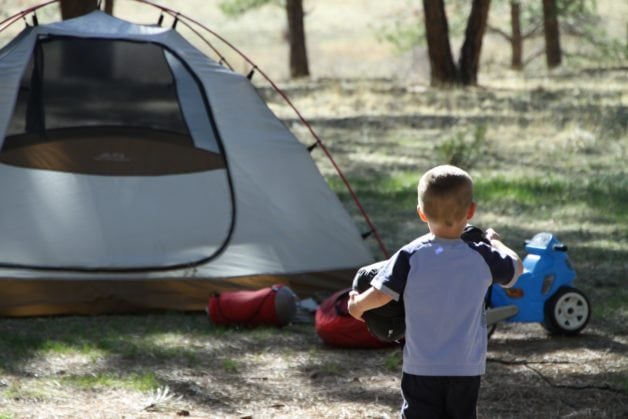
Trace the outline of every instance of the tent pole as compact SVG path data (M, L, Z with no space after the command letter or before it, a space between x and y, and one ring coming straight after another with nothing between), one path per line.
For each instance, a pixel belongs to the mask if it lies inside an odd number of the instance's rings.
M148 0L131 0L155 7L168 14L180 20L184 19L194 24L203 29L221 41L236 53L249 64L255 68L259 73L284 100L297 116L302 123L308 130L315 140L336 171L341 180L344 184L369 228L372 232L384 256L388 258L389 254L377 229L374 225L346 177L319 136L308 121L304 117L288 97L274 82L267 74L263 71L245 54L223 37L200 22L188 16L167 7L159 5Z
M0 33L6 29L16 22L25 17L26 15L35 11L50 4L58 2L60 0L50 0L20 11L13 15L6 18L0 22ZM10 22L6 26L2 27L6 22Z

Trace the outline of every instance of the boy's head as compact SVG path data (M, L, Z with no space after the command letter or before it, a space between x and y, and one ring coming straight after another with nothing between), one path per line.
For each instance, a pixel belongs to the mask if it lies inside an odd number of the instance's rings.
M475 205L473 201L473 180L467 172L457 167L449 165L443 165L432 168L421 177L418 186L418 205L417 209L420 216L424 221L443 226L448 228L463 224L474 215Z

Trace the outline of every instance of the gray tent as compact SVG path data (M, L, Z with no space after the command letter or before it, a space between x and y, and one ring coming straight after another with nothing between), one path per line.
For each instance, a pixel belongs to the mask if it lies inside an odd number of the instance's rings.
M67 313L127 312L153 309L202 310L211 292L237 288L261 288L281 281L301 295L348 286L356 268L373 260L350 216L320 174L308 152L264 103L249 80L208 58L173 29L129 23L97 11L80 18L27 28L0 51L0 314L13 316Z

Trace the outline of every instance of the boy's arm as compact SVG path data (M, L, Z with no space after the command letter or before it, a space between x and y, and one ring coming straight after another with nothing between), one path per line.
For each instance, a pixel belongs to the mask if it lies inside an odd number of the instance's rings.
M348 311L356 319L363 321L362 316L364 312L373 309L383 306L392 300L392 297L372 287L360 294L354 290L350 292L348 304Z
M515 272L513 282L523 273L523 266L522 262L520 258L515 251L511 249L507 246L501 241L501 237L496 231L491 228L488 228L485 233L485 237L490 241L491 245L512 258L515 262Z

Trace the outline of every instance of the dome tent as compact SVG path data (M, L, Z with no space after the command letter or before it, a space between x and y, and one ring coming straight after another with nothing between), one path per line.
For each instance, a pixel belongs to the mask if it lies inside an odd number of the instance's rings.
M259 288L282 282L299 294L347 287L356 269L373 260L350 216L323 179L307 150L270 111L249 80L207 57L173 29L135 24L96 11L79 18L27 28L0 51L0 287L0 315L25 315L143 311L154 309L202 310L210 293L235 288Z

